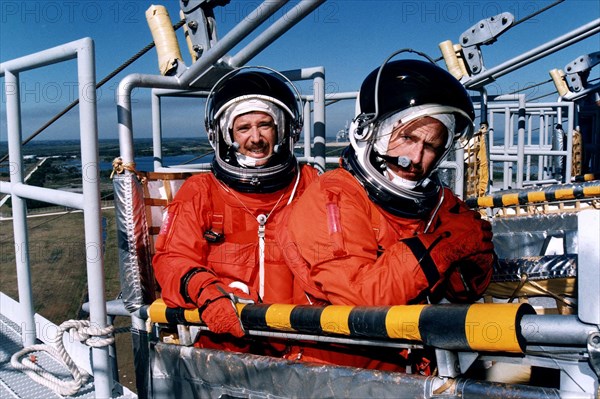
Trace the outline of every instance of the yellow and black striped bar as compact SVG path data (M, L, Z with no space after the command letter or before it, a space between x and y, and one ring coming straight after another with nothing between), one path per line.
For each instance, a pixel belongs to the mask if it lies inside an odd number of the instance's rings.
M152 322L174 324L198 324L202 323L199 314L198 309L170 308L165 304L163 300L159 298L152 303L148 309L148 316Z
M440 305L414 305L379 307L345 306L319 306L276 304L237 305L242 323L246 330L279 331L318 335L339 335L357 338L388 339L395 339L421 342L427 345L442 349L468 351L496 351L520 353L524 351L525 341L521 333L520 322L523 315L536 313L529 304L486 304L478 303L469 305L446 304ZM194 324L201 323L197 310L167 308L163 301L159 299L150 306L149 315L153 323Z
M555 185L546 186L542 188L523 189L518 191L502 192L488 196L467 198L466 203L471 208L485 208L500 207L522 205L537 203L589 198L600 197L600 181L590 181L586 182L573 184Z
M596 180L600 180L600 173L587 173L587 174L575 176L573 179L576 182L584 182Z

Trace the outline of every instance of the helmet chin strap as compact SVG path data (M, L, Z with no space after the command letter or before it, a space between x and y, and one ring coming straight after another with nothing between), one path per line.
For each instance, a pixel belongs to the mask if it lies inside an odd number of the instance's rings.
M412 190L416 187L419 182L406 179L403 178L394 173L393 171L388 168L384 171L384 175L388 178L389 178L391 183L396 186L410 190Z

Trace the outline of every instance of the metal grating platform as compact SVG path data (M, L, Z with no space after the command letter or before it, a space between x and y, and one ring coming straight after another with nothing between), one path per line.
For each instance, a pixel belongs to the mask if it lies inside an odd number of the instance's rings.
M47 387L40 384L30 378L22 372L13 369L10 363L11 356L15 353L23 348L21 341L21 332L19 326L0 314L0 398L4 399L17 398L37 399L48 398L61 398L63 397ZM46 353L42 352L37 352L38 361L42 367L54 374L54 375L70 379L72 378L66 368L58 361ZM81 388L77 395L70 396L74 398L94 398L94 392L93 379L91 379ZM116 394L115 398L136 398L128 391L129 395ZM120 385L115 387L116 391L123 391Z

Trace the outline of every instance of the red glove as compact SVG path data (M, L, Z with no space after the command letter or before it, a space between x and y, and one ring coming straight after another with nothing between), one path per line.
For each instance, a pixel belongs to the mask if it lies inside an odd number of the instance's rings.
M213 333L228 333L239 338L245 335L244 330L234 303L252 303L259 302L258 294L254 293L247 294L240 289L225 286L220 282L215 282L202 289L196 302L198 306L201 319Z
M408 246L419 263L426 278L431 292L452 271L452 267L465 261L464 268L476 268L485 269L483 274L488 275L487 271L491 266L491 261L493 257L493 249L491 223L481 219L479 214L475 212L467 212L455 215L453 221L449 221L433 233L422 234L417 236L401 240ZM480 258L485 260L484 264L474 264L472 260L479 259L478 254L492 255Z
M441 228L439 232L421 235L421 240L429 250L432 258L442 273L450 267L454 263L470 257L476 254L493 252L494 247L492 241L493 234L491 225L488 221L481 219L480 213L474 212L469 212L456 217L456 222L448 229Z
M490 283L493 271L494 265L497 260L495 253L491 251L486 253L479 253L462 259L454 264L458 267L453 268L448 278L448 283L444 293L445 297L452 302L471 303L477 301L484 293Z

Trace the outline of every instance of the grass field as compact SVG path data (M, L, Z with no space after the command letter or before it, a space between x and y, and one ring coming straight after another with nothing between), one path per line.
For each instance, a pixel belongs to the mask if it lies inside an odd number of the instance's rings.
M87 302L87 287L85 246L83 222L83 213L73 212L60 215L34 217L28 218L28 235L31 249L29 254L35 311L58 325L67 320L86 318L80 311L82 303ZM21 245L14 245L12 220L1 220L0 225L0 291L18 301L18 294L15 261L15 256L21 256ZM107 300L115 299L120 291L115 220L114 209L103 210L107 228L107 236L104 259L106 295ZM120 382L131 389L135 388L131 339L128 333L117 334L117 347ZM125 327L130 325L130 319L121 317L115 320L115 327Z

